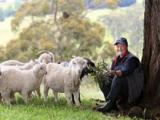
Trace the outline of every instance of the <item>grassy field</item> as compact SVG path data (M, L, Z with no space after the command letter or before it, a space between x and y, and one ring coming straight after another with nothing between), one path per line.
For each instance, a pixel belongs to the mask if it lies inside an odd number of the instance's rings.
M0 106L0 120L46 120L118 120L130 120L130 118L121 116L117 117L115 115L111 114L104 115L104 114L97 112L96 112L92 110L92 106L95 102L91 99L94 98L103 98L102 95L97 86L86 85L82 85L81 90L81 95L82 103L81 107L78 108L74 106L68 106L66 101L64 97L64 95L60 95L60 101L59 99L58 103L55 103L51 94L47 102L44 102L43 98L34 98L27 104L24 103L22 99L18 94L16 98L16 103L11 106L8 106L1 103Z

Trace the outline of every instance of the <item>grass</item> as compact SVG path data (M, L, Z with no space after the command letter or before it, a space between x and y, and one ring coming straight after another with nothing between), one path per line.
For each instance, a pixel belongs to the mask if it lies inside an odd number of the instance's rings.
M130 118L122 116L115 117L117 116L110 114L105 115L103 114L92 110L92 105L96 103L92 100L92 97L98 98L98 96L103 98L98 89L98 87L89 85L82 85L81 89L82 97L82 103L81 107L69 106L68 106L65 97L64 99L64 95L61 95L59 100L58 103L55 103L51 94L47 102L44 101L43 98L34 98L27 104L24 103L22 99L18 94L16 98L16 103L11 106L8 106L2 103L0 105L0 120L46 120L118 120L116 119L123 120L130 120Z
M38 99L36 98L32 100L32 102L26 105L23 102L20 98L19 98L17 103L14 105L10 107L3 105L0 106L0 119L5 120L22 120L20 119L29 120L53 120L51 119L60 120L82 120L80 119L88 120L92 120L90 119L97 120L99 117L101 120L105 119L105 116L100 114L100 113L93 112L92 110L88 109L80 109L75 107L71 107L67 105L66 101L63 99L59 99L61 100L57 103L54 103L52 99L51 98L46 102L43 101L43 99ZM86 102L85 104L87 104Z

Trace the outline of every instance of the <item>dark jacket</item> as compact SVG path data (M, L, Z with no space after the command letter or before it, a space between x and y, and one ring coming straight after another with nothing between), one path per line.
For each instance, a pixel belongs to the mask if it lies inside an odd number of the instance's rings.
M143 72L140 65L139 59L135 56L129 52L121 58L119 57L115 57L112 63L111 69L114 70L121 70L122 72L122 78L123 76L126 80L127 78L128 86L128 102L130 103L135 101L141 94L143 89L144 79Z

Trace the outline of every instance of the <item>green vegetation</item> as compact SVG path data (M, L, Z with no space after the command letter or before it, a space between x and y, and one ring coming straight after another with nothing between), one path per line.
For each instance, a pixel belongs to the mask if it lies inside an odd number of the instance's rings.
M22 5L16 12L14 16L6 19L2 22L0 22L0 33L1 37L0 42L0 62L9 59L17 59L23 61L27 61L32 58L33 59L38 57L37 54L40 51L45 49L51 51L55 53L56 61L70 59L73 55L77 55L91 58L95 61L101 61L103 60L108 63L109 63L114 54L112 42L120 36L126 36L129 40L129 47L136 55L141 56L142 43L143 35L143 6L139 6L139 3L136 4L128 8L115 9L109 10L110 9L96 10L86 10L82 4L83 0L76 1L70 0L34 0ZM65 120L83 120L81 119L88 120L112 120L116 119L125 120L129 120L130 118L112 115L113 114L107 114L107 116L100 113L96 112L91 109L93 104L96 104L91 98L98 99L103 99L103 96L99 89L93 85L88 85L84 82L81 88L82 107L79 108L68 106L65 99L63 95L58 103L53 102L53 98L49 98L48 102L46 102L42 99L34 98L29 104L25 105L21 97L17 96L17 102L12 106L7 106L3 104L0 104L0 120L18 120L22 119L27 120L38 120L36 119L45 120ZM98 2L100 0L94 0Z
M90 22L90 20L84 17L82 14L85 10L82 4L84 1L73 1L75 2L68 1L52 1L54 0L48 1L45 0L41 1L37 0L38 1L33 1L22 5L16 13L14 17L11 22L12 30L20 35L16 38L11 40L6 46L3 50L3 56L5 56L0 58L1 62L6 59L16 59L24 61L27 61L32 58L36 58L37 53L42 50L46 49L56 53L56 60L62 60L70 58L74 55L84 56L86 57L90 57L95 60L98 58L108 59L112 57L114 53L110 43L106 41L103 41L105 34L105 29L99 24L95 22ZM55 8L50 7L54 2L56 4ZM28 24L23 25L27 20ZM36 8L35 10L35 6L39 6ZM111 49L105 49L109 47ZM53 17L53 13L55 13L54 15Z
M37 58L36 54L40 51L45 49L56 53L56 57L57 61L62 60L68 59L74 55L78 55L92 58L92 59L97 61L102 60L110 61L111 57L114 55L113 46L113 40L117 39L120 36L124 36L128 38L129 42L129 49L134 53L140 58L141 58L143 39L143 8L142 3L138 3L128 8L96 10L87 10L82 6L82 1L78 1L72 2L69 0L66 2L62 0L60 1L53 1L55 0L45 1L45 0L40 2L37 0L34 2L30 2L22 5L13 18L11 22L13 33L10 32L9 19L4 24L0 23L3 27L0 28L1 33L2 33L1 37L0 44L6 44L9 40L13 40L6 45L7 48L1 49L0 51L3 51L3 55L0 55L0 61L8 59L16 59L24 61L27 61L32 58L32 59ZM69 16L67 19L62 15L65 11ZM52 6L54 2L56 2L56 6ZM35 5L38 5L37 9L35 11ZM81 9L75 9L79 7Z
M92 110L92 106L96 103L90 98L101 98L102 96L101 94L96 87L89 85L82 85L81 90L82 96L81 94L82 101L82 105L80 108L73 106L68 106L66 100L63 95L60 96L60 100L56 104L54 101L52 96L51 98L51 94L47 102L44 102L43 98L34 98L31 102L26 105L23 101L21 97L18 94L16 99L17 99L15 104L11 106L7 106L3 104L0 104L0 120L25 120L118 120L116 119L123 120L130 120L130 118L126 117L120 115L116 116L112 114L103 115L105 114L103 114Z

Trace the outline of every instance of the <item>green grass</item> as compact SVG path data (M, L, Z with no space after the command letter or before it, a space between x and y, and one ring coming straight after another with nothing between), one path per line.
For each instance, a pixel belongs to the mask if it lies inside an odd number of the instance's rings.
M64 95L61 95L59 100L58 103L55 103L51 94L47 102L44 101L43 98L34 98L27 104L24 103L22 99L18 94L16 98L16 103L11 106L8 106L2 103L0 105L0 120L118 120L116 119L123 120L130 120L130 118L121 116L117 117L113 114L109 114L105 115L103 114L92 110L92 105L96 103L92 99L92 97L98 98L100 97L101 98L102 96L99 91L97 87L89 85L82 85L81 89L82 97L82 102L81 107L69 106L68 106L65 97L64 99Z
M78 120L80 119L89 120L93 119L94 120L98 119L99 116L101 120L105 119L105 116L100 114L100 113L93 112L93 111L87 108L83 109L68 106L65 100L63 99L62 99L57 103L53 102L53 101L51 98L46 102L43 101L43 99L33 99L32 102L26 105L23 102L20 98L19 98L17 103L14 105L10 107L3 105L0 106L0 119L3 120L23 120L21 119L28 120L54 120L52 119L59 120Z

